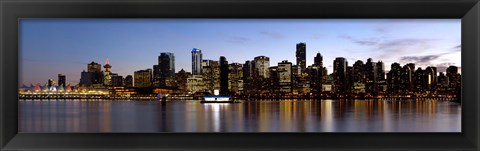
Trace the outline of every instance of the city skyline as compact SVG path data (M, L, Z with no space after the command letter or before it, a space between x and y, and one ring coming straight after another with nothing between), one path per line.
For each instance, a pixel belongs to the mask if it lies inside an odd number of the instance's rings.
M351 67L356 60L366 61L370 57L376 62L382 60L385 64L385 70L389 72L390 64L397 62L403 65L407 63L414 63L419 67L433 66L438 67L438 72L445 72L445 68L451 65L461 68L460 59L460 20L456 19L428 20L279 20L208 20L190 19L134 20L94 20L90 19L60 20L51 20L47 19L33 20L20 20L20 52L21 62L20 71L21 79L19 84L42 83L47 79L55 78L59 73L67 76L67 83L76 84L80 79L80 72L87 69L85 65L92 61L98 62L104 66L103 60L109 57L112 67L112 72L123 76L132 75L136 71L150 68L157 63L159 53L169 52L175 54L175 73L182 69L191 73L191 48L197 48L202 50L204 60L219 60L220 56L225 56L229 63L243 63L257 56L266 56L270 58L270 66L274 66L285 59L296 65L295 51L297 43L306 42L306 66L313 64L315 53L320 52L323 57L323 63L329 74L333 71L332 64L335 57L345 57ZM322 32L316 32L315 28L310 30L315 32L304 32L315 25L328 27L318 28ZM160 30L171 35L153 35L149 30L153 31ZM218 29L208 35L199 36L213 28ZM336 29L339 31L322 31L325 29ZM162 37L160 41L154 42L155 38ZM368 29L359 31L350 31L355 29ZM335 28L327 26L343 25ZM120 36L129 32L130 36ZM235 27L241 28L236 31ZM173 43L161 45L168 42ZM138 47L138 51L133 50Z

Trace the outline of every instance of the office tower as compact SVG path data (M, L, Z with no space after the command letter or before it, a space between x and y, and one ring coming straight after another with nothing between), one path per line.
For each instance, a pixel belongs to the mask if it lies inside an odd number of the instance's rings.
M97 63L93 62L91 62L91 63L87 65L87 73L86 71L82 71L81 74L80 85L85 86L90 86L94 85L96 86L105 84L104 83L104 74L101 70L101 65Z
M414 84L414 68L411 68L415 66L412 66L407 64L402 67L400 74L400 93L402 93L404 94L413 92Z
M381 81L385 81L385 70L384 63L382 61L378 61L375 66L376 70L375 69L376 77L376 81L377 83ZM414 64L412 68L411 67L412 71L415 70Z
M228 62L224 56L221 56L219 60L220 60L220 94L223 95L229 95L228 84L228 79L229 73L228 66Z
M155 65L153 65L153 81L152 83L154 87L159 87L160 85L160 68L158 67L161 67L157 64Z
M229 71L228 78L228 90L233 94L240 94L243 90L243 68L242 64L238 63L232 63L228 65L228 73Z
M254 73L255 73L253 77L256 78L258 77L263 78L269 78L269 68L270 66L269 61L269 57L263 56L258 56L254 58L254 65L255 63L254 69Z
M191 74L190 72L186 72L185 70L181 69L177 74L176 72L175 78L175 82L177 87L181 93L183 93L187 92L188 88L187 86L187 82L188 78Z
M63 88L67 87L66 86L66 76L62 74L58 74L58 86L62 87Z
M446 73L440 72L438 77L438 81L437 86L440 88L444 89L448 88L449 84L449 80L447 76L444 74Z
M448 79L449 83L449 87L452 88L460 87L461 80L460 76L458 72L458 67L454 66L449 66L446 70L446 75Z
M376 94L377 92L377 65L374 61L373 63L371 58L368 58L366 63L365 64L365 75L366 79L365 84L366 93L371 94Z
M424 83L425 80L424 79L425 77L424 70L421 70L423 69L419 67L419 69L418 67L414 74L414 92L416 93L420 93L424 91L425 90Z
M252 89L251 84L253 80L253 69L254 65L251 65L255 62L247 60L243 65L243 85L244 89L243 94L248 94L250 93Z
M175 58L173 53L167 52L162 52L158 58L158 67L157 67L159 71L157 71L159 75L158 74L158 79L159 85L157 86L164 87L172 87L174 86L175 66Z
M299 43L297 44L296 45L296 61L297 61L296 65L299 66L301 74L302 72L303 74L306 68L306 43Z
M316 65L322 67L323 67L323 56L318 52L314 58L314 65Z
M202 75L202 59L203 61L202 55L202 51L199 49L193 48L191 52L192 56L192 74L195 75Z
M111 73L111 86L123 86L123 76L120 76L116 73Z
M219 61L209 60L203 60L202 63L203 63L202 68L202 81L205 83L202 85L212 93L214 93L214 90L219 90L220 88L220 63Z
M292 83L293 78L292 67L292 63L287 61L288 60L283 60L283 61L278 63L278 71L277 69L278 75L278 83L281 92L286 92L291 93L293 89L292 90L292 86L293 82Z
M353 88L354 86L354 84L353 79L354 81L353 67L351 66L347 66L346 73L346 85L345 90L348 94L352 93Z
M340 94L345 93L346 89L346 81L347 63L346 59L341 57L337 57L334 61L333 63L334 67L333 76L334 74L334 92L338 94Z
M124 86L127 87L133 87L133 79L132 75L127 75L124 80Z
M269 89L270 93L276 93L280 92L280 83L279 85L280 76L278 70L278 66L271 66L273 67L269 67L270 79L269 77L270 81L269 83L268 86L269 84Z
M430 92L434 91L436 87L437 83L437 71L436 67L434 67L428 66L425 70L425 77L426 75L425 80L426 80L425 83L427 90Z
M352 85L352 93L358 94L361 93L365 93L365 84L366 80L365 73L365 66L363 62L364 61L358 60L353 64L352 81L353 81Z
M104 66L104 85L108 86L111 85L111 74L110 76L111 71L111 67L112 67L109 63L109 61L107 57L106 62Z
M152 69L147 69L145 70L139 70L134 72L134 87L143 88L147 87L151 87L152 85Z
M314 95L319 95L322 91L322 85L324 77L323 78L324 72L324 68L318 65L317 65L313 64L315 65L309 66L307 68L308 77L310 92L314 93Z
M400 90L400 86L401 80L400 81L401 73L401 68L400 64L395 62L396 63L392 63L391 68L391 69L387 74L388 91L392 94L398 94Z
M101 65L92 61L87 67L89 68L87 68L88 70L86 71L91 72L101 72Z
M357 60L353 65L353 82L356 83L365 83L366 79L365 74L365 69L363 61L359 60Z

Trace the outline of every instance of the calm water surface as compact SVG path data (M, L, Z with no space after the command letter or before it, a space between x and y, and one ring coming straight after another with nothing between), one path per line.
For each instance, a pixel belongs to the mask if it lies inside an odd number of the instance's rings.
M457 103L433 100L423 101L408 101L346 100L284 100L278 101L270 100L246 102L233 104L202 104L197 101L169 101L165 104L155 101L120 101L98 100L93 101L77 100L19 100L19 131L23 133L42 132L461 132L461 105Z

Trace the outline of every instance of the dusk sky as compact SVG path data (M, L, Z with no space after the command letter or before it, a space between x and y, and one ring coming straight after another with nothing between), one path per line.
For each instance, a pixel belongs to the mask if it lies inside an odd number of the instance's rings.
M417 67L436 66L439 72L444 72L449 65L461 66L461 19L384 19L380 20L364 19L224 19L21 19L20 24L20 79L19 84L44 84L49 79L57 80L57 74L65 74L67 78L67 83L74 85L78 84L81 72L87 69L87 64L93 61L104 65L107 57L112 67L112 72L124 76L133 75L134 71L152 68L161 52L172 52L175 56L176 73L182 69L191 72L191 48L197 48L202 50L204 59L219 60L219 56L225 56L229 63L243 63L247 60L252 60L256 56L264 55L270 58L270 66L275 66L284 59L296 64L295 53L297 43L305 42L307 50L307 66L313 64L313 59L317 52L321 53L329 74L333 71L332 65L335 57L343 57L347 59L349 67L358 60L365 62L370 57L376 62L380 60L384 62L386 70L390 70L390 66L394 61L403 65L410 62L415 63Z

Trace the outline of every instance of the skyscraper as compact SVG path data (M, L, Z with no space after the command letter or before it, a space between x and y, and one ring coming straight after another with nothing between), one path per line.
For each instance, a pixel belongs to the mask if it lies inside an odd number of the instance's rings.
M259 77L264 78L268 78L270 76L269 73L269 68L270 66L269 61L269 57L263 56L258 56L254 58L254 78Z
M400 64L395 62L396 63L392 63L391 68L391 69L387 74L388 91L392 94L396 94L400 92L400 88L401 82L400 77L401 79L401 68Z
M202 75L202 51L199 49L193 48L191 52L192 56L192 74L195 75Z
M317 66L323 67L323 56L318 52L314 58L314 65L319 65Z
M297 64L295 65L299 66L301 74L302 73L304 73L306 68L306 43L298 43L296 46L296 58Z
M124 80L124 85L127 87L133 87L133 79L132 75L127 75Z
M86 71L91 72L101 72L101 65L92 61L89 65L88 63L88 70Z
M58 85L64 88L66 87L66 76L62 74L58 74Z
M334 72L333 70L334 78L334 89L336 93L344 93L346 89L346 82L347 62L345 58L341 57L337 57L334 61Z
M291 93L293 89L292 88L292 81L293 77L292 68L292 63L287 61L288 60L283 60L283 61L278 63L278 68L277 72L278 72L280 91L283 92L287 92Z
M101 65L92 61L91 63L87 65L87 72L83 71L81 74L80 85L86 86L97 85L95 86L102 85L103 85L104 78L104 74L101 70Z
M365 84L366 93L373 94L377 93L377 78L378 72L377 74L377 69L376 65L377 65L374 61L373 63L371 58L368 58L366 63L365 64L365 75L366 79Z
M145 69L147 70L143 70L135 71L134 74L134 87L144 88L147 87L151 87L152 85L152 69Z
M228 62L224 56L221 56L220 59L220 94L223 95L229 95L228 84L228 74L229 76L228 69Z
M159 85L157 86L164 87L170 87L174 86L175 66L175 58L173 53L168 52L164 52L163 54L162 52L158 58L158 67L157 67L159 71L157 71L159 75L158 76Z

